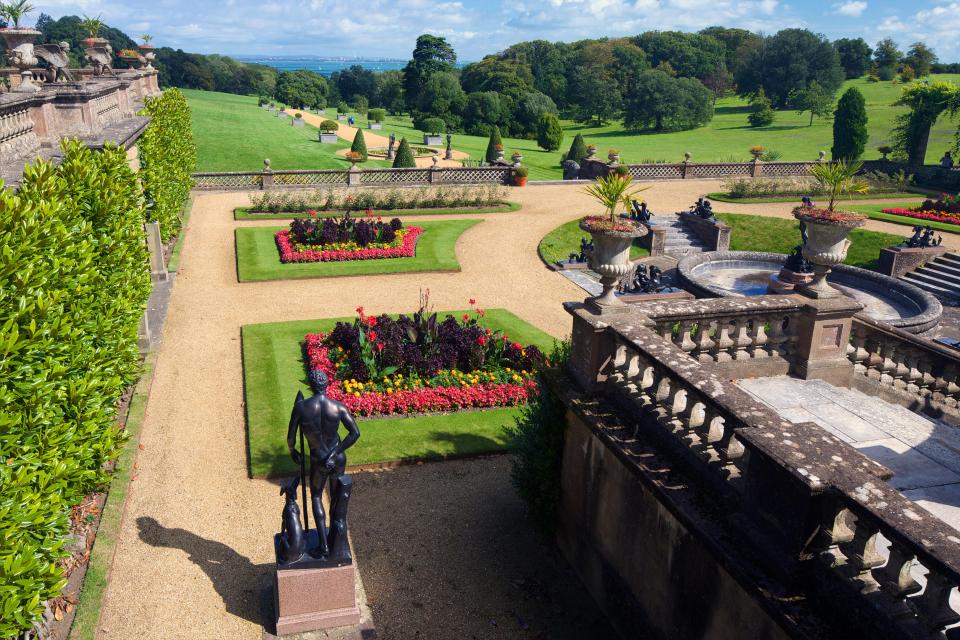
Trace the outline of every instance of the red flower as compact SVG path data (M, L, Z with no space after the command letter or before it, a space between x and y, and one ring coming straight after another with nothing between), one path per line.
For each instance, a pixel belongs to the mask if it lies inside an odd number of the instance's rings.
M472 298L468 301L471 306L472 306L476 304L476 300Z
M316 218L318 214L317 213L315 210L310 210L308 213L311 218Z
M369 340L374 341L377 339L377 334L376 332L372 330L368 332L367 337Z
M359 306L356 308L356 312L360 315L362 316L364 312L364 308L363 306Z
M485 346L487 342L487 341L486 337L481 335L477 339L477 343L481 346Z
M378 351L382 351L383 350L385 346L384 343L379 343L379 342L375 344L375 345Z
M366 319L366 323L367 323L369 327L373 328L373 327L377 326L377 321L375 317L371 316Z
M416 247L418 238L423 232L422 227L406 227L404 236L401 245L385 249L369 248L354 250L333 249L329 250L309 250L298 251L291 240L289 230L278 231L275 235L282 263L305 262L327 262L412 257L416 255Z
M469 320L469 316L466 314L465 313L462 317L463 321L466 322Z
M479 317L484 318L486 314L484 310L478 308L477 310L476 308L476 313L477 313Z
M514 342L513 341L512 346L515 350L522 350L522 345L518 343Z

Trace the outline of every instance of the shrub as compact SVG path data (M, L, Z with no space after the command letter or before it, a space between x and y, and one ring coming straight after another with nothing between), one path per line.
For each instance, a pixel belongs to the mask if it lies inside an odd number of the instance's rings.
M538 146L548 151L553 151L557 150L562 142L564 134L559 121L556 115L552 113L544 113L538 121L536 132Z
M776 115L772 107L772 102L768 99L761 88L758 93L753 99L750 104L751 112L748 116L749 125L754 128L768 126L774 122Z
M579 163L587 154L587 149L582 135L578 133L575 137L568 152L563 160L570 159Z
M302 119L302 113L299 112L295 114L295 119Z
M0 638L18 637L42 615L45 601L58 595L65 582L62 561L69 554L62 541L70 531L71 509L109 480L104 465L114 458L123 437L116 427L118 400L140 373L136 331L151 288L148 257L143 235L144 199L138 179L128 166L124 149L108 144L101 153L93 152L77 141L63 142L64 161L55 167L43 160L25 168L19 194L0 189L0 237L4 238L4 264L16 266L0 271L0 324L3 328L3 354L0 364L0 492Z
M491 164L497 161L498 153L497 154L498 148L502 150L502 141L500 131L498 126L494 126L492 129L485 154L485 158L486 162Z
M376 122L381 123L386 117L386 110L382 108L376 108L368 110L368 120L372 122Z
M503 203L506 193L505 188L497 184L484 187L476 186L452 187L423 187L385 190L348 191L331 189L304 192L268 191L250 195L251 211L278 213L282 212L299 213L310 211L337 211L342 210L361 211L376 209L386 210L399 209L413 209L425 207L489 206Z
M529 168L525 166L521 166L514 169L514 175L521 178L529 176Z
M876 76L879 81L891 81L895 78L896 74L896 69L892 66L883 66L878 69Z
M446 122L441 118L435 117L431 117L423 120L421 124L422 132L430 134L438 134L446 132Z
M184 94L177 89L167 89L158 97L146 98L144 113L150 117L150 123L137 143L141 168L139 174L148 203L152 203L147 213L150 220L159 222L163 240L167 241L179 233L182 219L182 212L190 193L193 183L191 175L196 168L196 148L193 140L190 110Z
M331 133L337 132L339 130L339 126L337 122L332 120L327 119L322 121L319 126L320 131Z
M337 114L345 114L349 113L349 107L346 102L341 101L337 105Z
M394 168L412 168L416 167L416 163L406 138L401 138L392 166Z
M358 128L351 146L351 152L360 156L359 161L364 162L368 160L367 150L364 137L363 130Z
M781 159L783 156L782 152L775 150L767 150L760 155L760 160L763 162L774 162Z
M833 132L834 139L831 151L833 160L842 160L848 162L859 159L863 154L868 137L867 126L867 115L864 97L855 87L850 87L842 96L839 101L834 115Z

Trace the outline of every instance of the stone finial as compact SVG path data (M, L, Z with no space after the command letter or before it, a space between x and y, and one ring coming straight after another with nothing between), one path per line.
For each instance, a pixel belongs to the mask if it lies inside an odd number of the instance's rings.
M821 149L818 153L818 157L817 162L823 162L826 155L826 152L822 150Z
M684 155L684 162L689 162L692 157L691 153L689 152L685 152Z
M434 151L431 157L432 164L434 167L438 166L439 155L437 151Z
M271 162L269 158L265 158L263 162L264 166L264 171L270 171L271 169Z

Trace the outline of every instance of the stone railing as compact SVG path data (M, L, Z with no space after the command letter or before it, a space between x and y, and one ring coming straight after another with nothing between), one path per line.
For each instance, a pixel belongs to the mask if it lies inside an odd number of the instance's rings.
M870 395L878 396L916 411L927 413L960 426L960 352L943 345L921 338L902 330L858 315L853 321L847 354L854 367L853 386Z
M40 142L34 132L34 125L30 113L29 107L25 105L12 105L5 107L0 104L0 157L17 157L39 148Z
M193 174L195 189L210 190L240 190L327 185L356 186L455 184L512 184L513 168L507 166L461 167L391 168L362 169L355 167L339 170L271 170L268 165L264 170L256 172L202 172Z
M574 318L570 371L584 392L615 412L617 422L627 430L620 438L605 438L607 448L628 448L640 440L681 464L669 468L691 475L701 489L695 503L712 505L713 527L727 527L713 553L731 553L726 562L743 562L746 548L755 575L766 573L763 590L798 594L829 630L821 637L837 637L837 630L854 629L858 638L943 638L944 628L960 620L949 599L960 583L960 538L956 531L885 483L891 472L813 423L790 423L678 347L668 308L689 302L655 304L623 313L597 316L578 303L565 305ZM627 467L641 462L625 450L618 458ZM641 551L624 549L623 561L634 561ZM691 497L670 509L691 509ZM671 476L670 487L690 484ZM686 520L696 530L696 517ZM674 570L697 571L694 566Z

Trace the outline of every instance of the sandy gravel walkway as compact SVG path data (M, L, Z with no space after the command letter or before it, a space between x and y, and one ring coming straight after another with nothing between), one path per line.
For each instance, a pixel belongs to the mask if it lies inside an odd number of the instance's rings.
M576 186L557 185L512 189L509 196L525 205L519 212L471 216L486 220L465 233L456 247L463 272L452 274L398 275L238 284L235 276L234 227L275 222L234 222L231 209L249 203L245 194L197 194L192 213L143 428L142 441L98 634L103 639L259 639L270 578L271 536L277 530L282 501L274 484L247 478L240 331L242 324L349 315L361 304L371 313L415 310L419 289L430 288L437 309L462 308L471 297L487 308L504 307L556 337L568 335L571 320L561 307L563 300L583 299L583 290L544 268L535 251L540 238L562 223L598 210ZM699 195L715 190L716 182L660 182L644 194L656 212L685 209ZM716 209L785 216L790 205L720 205ZM358 490L356 522L377 522L377 514L362 512L365 499ZM892 225L870 222L867 227L885 231Z
M381 135L367 129L364 133L364 140L368 148L380 147L385 148L390 144L388 136ZM461 161L470 157L467 153L453 149L452 151L453 159L447 160L442 158L438 159L438 166L461 167ZM358 128L349 125L337 120L338 128L337 134L339 138L352 142L356 135ZM316 126L328 118L308 112L289 108L287 112L292 114L301 113L303 120L311 125ZM415 158L416 166L421 167L430 167L433 163L430 157ZM339 150L338 155L346 154L346 150Z

